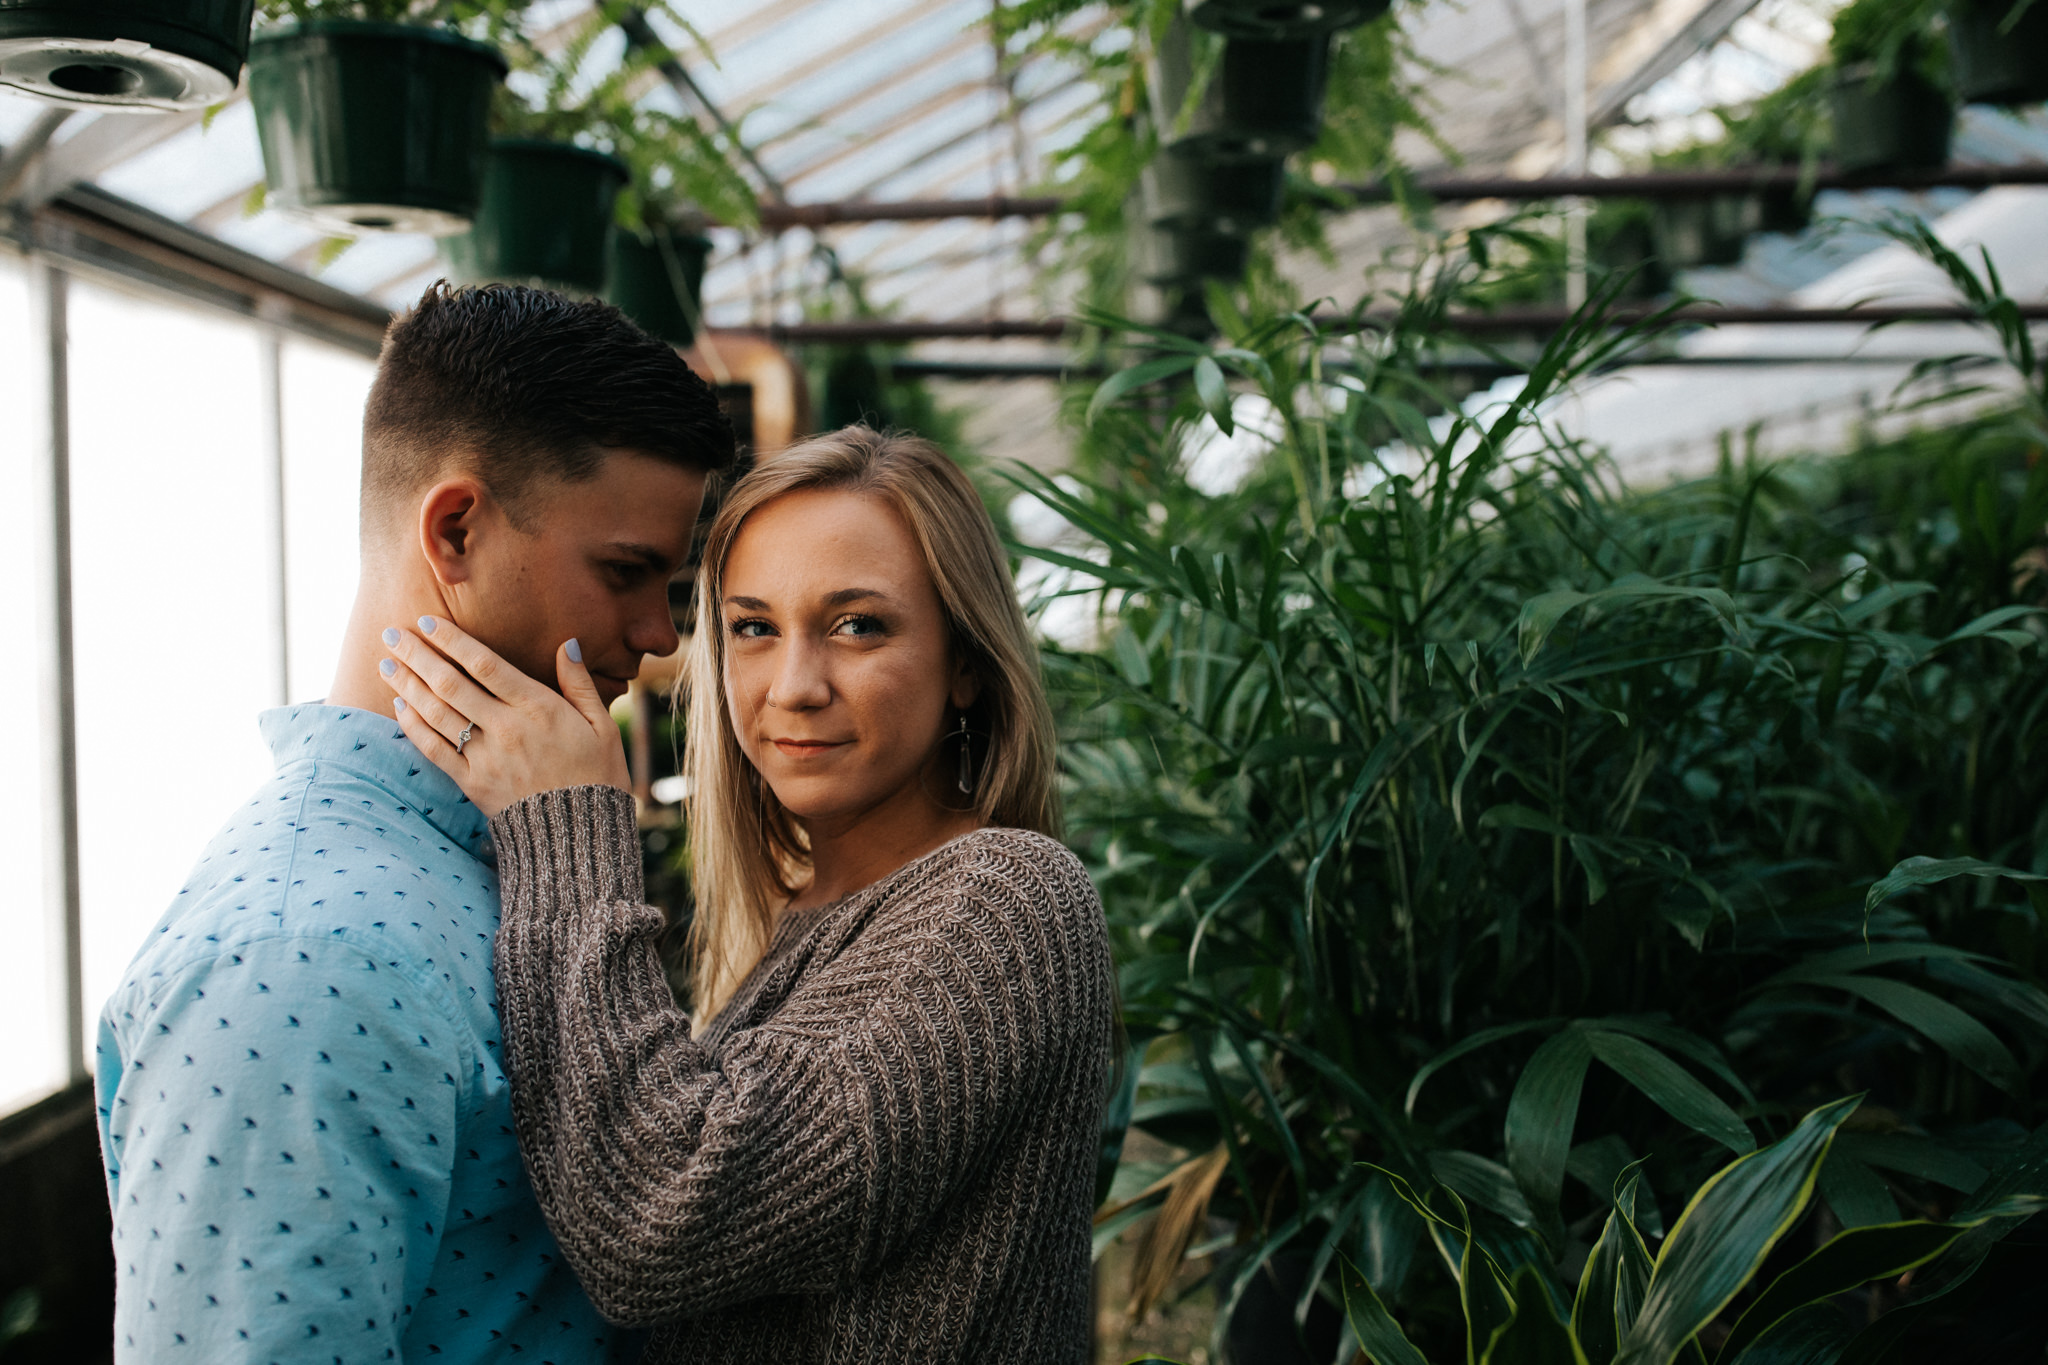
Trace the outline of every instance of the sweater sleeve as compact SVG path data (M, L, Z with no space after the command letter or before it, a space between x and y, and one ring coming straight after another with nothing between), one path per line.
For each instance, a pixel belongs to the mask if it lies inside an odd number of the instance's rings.
M1079 909L1095 905L1077 863L1037 836L978 841L995 847L917 890L914 905L891 905L828 963L813 963L765 1026L729 1032L713 1056L673 1004L654 948L661 913L640 903L640 853L630 797L614 789L587 787L545 793L514 805L494 820L505 911L495 951L517 1126L543 1212L595 1305L618 1323L655 1324L777 1294L829 1292L879 1265L918 1234L1023 1122L1048 1086L1101 1086L1101 1020L1108 1018L1106 951Z

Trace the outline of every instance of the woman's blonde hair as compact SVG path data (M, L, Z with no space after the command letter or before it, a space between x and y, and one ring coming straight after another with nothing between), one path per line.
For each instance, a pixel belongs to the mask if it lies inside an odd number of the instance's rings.
M981 498L961 470L929 441L856 425L798 443L767 457L728 491L710 526L697 578L696 623L682 687L688 692L685 770L692 782L688 810L695 914L690 928L693 1010L701 1023L720 1011L768 948L777 909L806 882L810 856L804 833L748 759L735 738L724 682L726 651L720 606L726 559L748 516L778 497L801 490L835 490L872 496L896 510L915 537L942 606L954 650L979 681L979 695L968 710L970 730L987 737L985 752L977 735L974 808L984 822L1058 836L1055 732L1029 627L1018 603L1008 561Z

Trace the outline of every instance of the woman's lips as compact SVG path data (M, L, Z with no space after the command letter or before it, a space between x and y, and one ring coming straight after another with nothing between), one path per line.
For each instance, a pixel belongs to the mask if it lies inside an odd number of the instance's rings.
M781 752L792 757L813 757L822 755L843 746L848 741L819 741L784 739L773 739L769 741Z

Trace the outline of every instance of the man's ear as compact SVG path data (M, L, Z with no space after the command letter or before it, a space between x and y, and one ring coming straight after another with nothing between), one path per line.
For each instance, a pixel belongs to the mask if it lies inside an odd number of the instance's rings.
M440 583L446 586L468 582L473 571L475 543L492 500L480 481L470 476L455 476L439 482L425 493L419 506L418 536L421 553Z

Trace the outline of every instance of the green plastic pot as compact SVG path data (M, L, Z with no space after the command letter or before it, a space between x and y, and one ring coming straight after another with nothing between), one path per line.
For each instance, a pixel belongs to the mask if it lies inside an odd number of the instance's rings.
M695 339L695 319L699 316L702 282L712 242L702 235L665 232L644 234L618 230L612 234L608 275L604 297L648 333L678 347L688 347Z
M1588 259L1598 277L1604 280L1623 274L1629 277L1621 296L1632 299L1651 299L1669 290L1671 282L1669 270L1657 254L1653 224L1653 212L1648 205L1631 205L1602 212L1597 210L1588 220Z
M1835 158L1840 168L1849 173L1941 168L1948 160L1954 109L1945 93L1912 70L1901 69L1886 80L1876 80L1873 66L1862 63L1838 70L1831 90Z
M443 239L442 252L454 276L464 282L503 281L532 283L592 296L604 291L616 197L629 181L628 169L613 157L564 143L509 139L492 142L485 164L481 202L469 231Z
M1146 228L1141 240L1140 272L1147 281L1161 285L1183 285L1207 279L1235 280L1243 275L1248 257L1248 240L1241 235L1227 234L1205 227L1187 228Z
M1186 10L1188 18L1197 25L1233 37L1273 39L1316 36L1359 25L1378 18L1389 10L1391 0L1189 0Z
M329 232L402 231L444 236L465 229L476 210L482 187L492 93L508 68L497 50L440 29L363 21L325 20L259 34L250 56L250 93L264 158L269 205Z
M0 0L0 84L61 105L80 108L153 112L201 108L227 98L234 91L249 45L254 0Z
M1964 102L2011 106L2048 100L2048 2L2034 0L2010 31L2001 31L2017 0L1953 0L1948 16L1951 59L1959 96Z
M1210 228L1229 235L1243 235L1277 221L1280 213L1285 168L1279 159L1213 162L1169 151L1161 153L1145 170L1140 183L1148 223L1163 228Z
M1763 214L1761 196L1737 194L1693 199L1670 199L1656 203L1651 221L1656 257L1668 267L1679 269L1712 265L1733 265L1742 259L1748 234L1762 230Z
M1271 41L1230 38L1192 110L1186 107L1195 70L1189 35L1182 25L1173 24L1160 44L1151 79L1155 121L1167 146L1176 154L1210 162L1279 159L1309 146L1319 135L1329 52L1327 36Z

